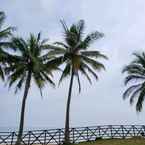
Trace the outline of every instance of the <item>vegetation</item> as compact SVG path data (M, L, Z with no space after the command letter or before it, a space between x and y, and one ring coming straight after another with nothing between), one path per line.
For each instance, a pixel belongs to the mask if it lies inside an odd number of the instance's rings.
M79 145L144 145L145 143L145 139L141 138L131 138L129 139L106 139L98 140L95 142L91 142L79 143Z
M69 76L71 76L70 81L68 95L66 111L65 130L65 144L69 143L69 114L70 110L71 96L73 84L74 77L76 77L78 82L79 88L79 92L81 91L80 74L85 76L91 84L92 82L89 73L97 80L98 80L97 70L98 71L102 70L100 69L105 69L104 65L97 60L100 58L107 59L107 57L99 52L100 51L92 50L88 50L88 49L93 42L98 39L104 36L103 35L103 34L97 31L94 32L89 34L84 38L84 29L85 25L83 20L80 20L77 24L73 24L70 28L68 28L64 21L61 21L64 31L64 43L62 42L57 42L55 43L57 47L50 51L49 54L57 56L57 55L60 56L56 59L60 58L65 65L64 69L61 76L59 83L65 78Z
M123 72L123 73L126 72L127 74L127 75L124 82L126 84L124 85L129 85L129 86L125 92L124 91L123 98L125 99L129 97L130 97L130 105L131 103L132 105L137 98L136 109L137 111L141 111L143 107L143 103L145 98L145 53L143 52L142 54L134 53L135 59L128 65L124 67Z
M64 64L64 68L60 79L59 84L67 77L70 76L70 81L67 102L66 110L65 129L65 142L63 143L69 144L69 124L70 108L72 93L73 83L75 76L78 82L79 92L81 92L81 86L80 75L83 75L92 85L92 80L90 74L94 77L95 80L98 80L98 71L105 69L104 65L98 60L101 59L107 59L107 57L99 51L95 50L88 50L92 43L97 40L103 37L103 34L97 31L91 33L84 37L84 32L85 24L83 20L81 20L76 24L71 25L71 27L67 26L64 21L61 21L64 31L64 41L54 43L53 46L48 44L46 40L41 40L41 36L39 32L37 36L30 34L29 39L25 40L20 37L15 37L12 33L14 29L13 27L9 27L3 28L3 24L5 20L5 16L4 12L0 12L0 78L4 81L4 78L8 79L9 87L15 84L16 86L16 92L24 87L24 92L22 100L21 112L18 136L17 140L16 145L21 145L21 140L23 132L25 114L25 110L26 102L31 85L31 83L33 80L38 87L42 96L42 90L47 82L53 86L56 84L52 80L52 74L54 70L57 70L59 65ZM140 112L142 110L145 97L145 53L143 52L142 54L134 53L135 58L129 65L125 66L122 72L127 74L124 83L129 86L123 94L123 99L130 98L130 104L133 104L137 98L136 110ZM123 140L119 139L103 140L99 140L96 142L91 142L91 144L98 145L123 145L121 144L130 145L144 145L144 139L136 138ZM90 141L85 143L79 143L84 145L90 144Z
M41 95L42 93L42 89L46 83L47 82L52 85L54 86L54 82L51 79L52 74L52 70L56 69L56 67L51 63L49 63L49 59L47 53L46 54L46 49L48 46L45 40L41 40L41 37L40 32L36 37L32 34L31 34L29 39L25 40L22 38L17 37L13 37L11 41L11 48L15 49L15 53L9 55L13 58L11 63L6 67L5 66L5 71L9 81L9 85L11 88L11 85L16 84L16 91L22 88L23 84L24 86L24 93L22 103L20 120L20 124L19 128L18 137L16 145L20 145L23 131L24 121L25 107L28 94L31 85L32 78L33 80L40 90Z
M0 11L0 75L1 79L4 79L4 74L3 65L9 60L8 55L4 50L9 47L10 43L6 40L12 35L12 31L15 29L12 27L3 28L3 25L5 21L6 15L5 17L5 13Z

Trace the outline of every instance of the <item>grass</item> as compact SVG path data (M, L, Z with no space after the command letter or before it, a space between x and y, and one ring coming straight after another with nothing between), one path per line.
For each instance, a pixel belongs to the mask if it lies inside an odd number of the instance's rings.
M78 144L80 145L145 145L145 138L131 138L129 139L101 139L96 141L88 142L84 142Z

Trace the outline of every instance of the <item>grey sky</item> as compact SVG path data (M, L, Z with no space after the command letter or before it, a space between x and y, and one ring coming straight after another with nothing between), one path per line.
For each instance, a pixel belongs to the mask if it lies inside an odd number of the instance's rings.
M145 20L144 16L145 12L145 1L143 0L87 0L35 0L0 0L0 10L6 11L7 19L6 23L17 27L18 29L16 35L20 35L28 38L29 32L38 33L40 30L45 38L50 38L50 41L61 40L62 36L62 29L59 20L63 18L69 25L74 22L76 22L80 19L84 19L86 23L86 32L97 30L104 33L105 37L97 42L91 47L94 49L98 49L108 55L109 61L105 62L106 66L106 72L101 72L99 81L91 86L87 81L82 79L82 85L83 89L82 93L78 96L77 87L75 84L71 108L71 124L74 126L83 126L105 124L144 124L145 116L145 109L139 115L135 111L135 107L129 105L129 100L123 101L122 98L122 94L124 89L123 82L124 76L122 76L121 71L124 65L128 63L133 58L131 54L135 51L144 50L145 46ZM48 85L44 90L44 97L41 99L39 92L35 86L32 87L27 103L26 118L26 126L37 127L46 127L50 128L63 127L64 125L65 106L69 79L67 79L59 88L53 89ZM17 95L13 94L13 89L10 91L0 83L1 100L0 105L0 112L1 116L0 121L0 126L17 126L19 119L19 113L23 91ZM59 78L57 73L56 81Z

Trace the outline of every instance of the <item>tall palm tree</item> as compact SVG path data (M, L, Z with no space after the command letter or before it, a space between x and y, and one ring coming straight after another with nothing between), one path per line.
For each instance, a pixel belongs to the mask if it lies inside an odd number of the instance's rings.
M24 124L24 120L25 108L27 98L29 90L31 86L31 82L33 78L33 80L40 90L41 95L42 93L42 89L46 82L49 82L54 87L54 83L51 79L52 74L52 70L56 68L52 63L48 64L49 59L46 54L47 53L46 48L49 46L46 44L46 40L41 40L40 33L36 36L35 37L32 33L27 41L22 38L16 37L12 37L11 48L15 48L15 52L10 54L9 55L13 58L11 64L6 67L5 71L8 76L9 84L10 88L13 84L16 84L16 91L22 88L23 84L24 86L24 92L22 101L21 112L20 121L17 140L16 145L20 145L21 143L22 136Z
M3 80L4 78L3 64L8 60L6 60L7 54L8 53L4 52L4 48L9 46L10 43L6 40L12 35L12 31L15 29L13 27L9 27L3 28L3 26L5 19L6 18L5 13L0 11L0 76Z
M126 90L123 95L124 100L125 99L129 97L130 97L130 105L131 103L132 105L137 98L136 107L136 111L139 112L141 111L143 107L143 103L145 98L145 54L144 52L140 54L138 53L134 53L135 58L129 65L125 66L122 72L125 73L127 73L127 76L125 78L125 82L124 80L125 85L129 85L129 86Z
M68 95L66 110L65 129L65 136L64 143L66 143L66 144L70 142L69 137L69 117L71 98L73 83L74 77L76 77L78 82L79 88L79 92L81 91L80 74L80 73L86 77L91 84L92 82L89 73L97 80L98 80L97 70L98 71L102 69L105 69L104 65L98 61L98 58L107 58L106 56L95 50L88 50L89 46L96 40L104 36L103 35L103 34L96 31L92 33L88 34L84 39L84 21L80 20L77 24L73 24L70 28L68 28L64 21L61 21L64 31L64 42L55 42L56 48L54 47L49 53L49 55L54 55L59 57L56 59L61 59L62 63L64 63L65 67L62 73L59 83L61 83L62 80L68 76L71 76L70 81Z

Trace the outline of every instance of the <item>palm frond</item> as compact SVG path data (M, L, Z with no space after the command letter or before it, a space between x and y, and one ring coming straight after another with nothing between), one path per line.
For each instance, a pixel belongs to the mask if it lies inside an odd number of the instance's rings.
M43 86L44 88L45 82L44 84L45 80L40 73L33 73L33 77L36 85L39 89L41 97L42 95L43 97L42 91Z
M59 50L52 50L47 53L48 56L52 56L61 55L62 53L62 56L65 52L65 50L61 49L57 49Z
M4 72L2 67L0 65L0 76L3 81L4 79Z
M102 69L106 70L105 69L105 66L101 63L97 61L95 61L95 60L85 56L81 56L84 61L88 64L93 67L93 69L100 71Z
M123 94L123 99L125 99L129 97L133 92L139 89L140 89L142 84L134 84L136 85L131 85Z
M124 84L127 85L127 84L132 82L135 81L145 81L145 76L137 75L131 74L133 75L128 75L125 79Z
M81 64L80 67L80 72L86 77L90 84L92 84L91 78L89 76L85 70L83 64Z
M145 86L143 86L143 87L140 94L139 95L138 100L136 105L136 109L139 113L141 111L143 107L143 103L145 98Z
M135 59L132 63L135 63L140 64L145 67L145 56L144 52L141 54L137 53L133 53L133 54L136 58Z
M63 71L59 81L59 86L60 84L61 83L63 79L69 75L70 75L71 69L71 67L69 63L65 66L65 67Z
M4 41L6 42L0 42L0 48L6 48L4 49L8 48L11 48L11 44L12 46L11 42L8 42Z
M80 79L78 71L76 75L77 79L79 88L79 94L81 91L81 84Z
M22 68L21 70L17 70L10 75L8 76L9 82L9 87L11 87L14 83L20 79L24 72Z
M37 41L38 43L41 39L41 32L39 32L37 36Z
M23 53L23 54L27 52L26 51L28 47L28 46L25 40L19 37L12 37L11 44L12 42L11 47L11 48L15 49L16 51L16 49Z
M126 73L130 74L141 75L144 75L145 73L145 68L143 67L139 64L132 64L132 63L128 65L123 68L122 73L128 72Z
M41 72L43 76L46 80L48 82L49 82L54 88L55 84L49 76L49 75L48 71L47 73L43 71Z
M26 74L24 73L19 79L19 80L16 86L15 93L19 92L17 91L19 90L23 87L22 86L26 80Z
M88 57L92 57L99 58L108 59L107 56L106 56L102 54L98 51L81 51L81 54L84 55Z
M68 32L68 28L64 20L60 20L60 24L61 23L63 28L66 34Z
M2 40L8 38L12 33L13 28L11 27L7 27L9 28L6 28L1 31L0 32L0 40Z
M141 90L141 87L137 88L139 89L134 90L134 92L132 92L130 99L130 104L132 105L134 103L135 97L136 99L139 95Z
M46 66L48 66L50 68L54 69L59 68L57 67L63 63L63 56L59 56L61 57L55 57L55 58L48 61L47 60Z
M54 45L59 45L67 49L70 47L65 44L61 42L55 42Z
M83 67L87 69L89 72L90 73L93 75L96 80L98 80L98 76L97 75L87 64L83 63Z
M77 49L81 50L85 50L95 41L103 37L104 35L104 34L97 31L96 32L90 33L90 34L86 36L86 38L82 41L81 42L78 47Z
M77 24L76 29L77 27L78 35L78 41L81 41L83 37L84 30L85 26L85 24L84 20L80 20Z
M4 12L0 11L0 29L3 24L6 17Z

